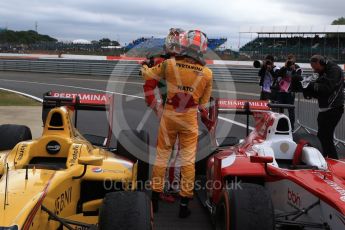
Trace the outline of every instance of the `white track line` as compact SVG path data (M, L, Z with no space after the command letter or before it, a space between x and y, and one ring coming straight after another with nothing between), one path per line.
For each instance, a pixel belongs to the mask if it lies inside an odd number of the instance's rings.
M237 122L233 120L231 120L229 119L224 117L218 116L218 118L222 120L233 124L244 128L248 127L246 126L247 125L239 122ZM249 126L250 131L251 130L254 130L254 127Z
M143 85L143 83L139 82L130 82L115 80L110 80L94 79L86 79L74 78L64 77L62 78L58 78L60 79L73 80L77 81L81 81L85 82L83 81L99 82L103 82L118 83L128 84Z
M43 100L40 98L36 97L32 95L17 91L4 88L1 88L0 86L0 90L6 91L9 92L18 94L32 99L37 101L41 103L43 103Z
M144 84L140 82L136 82L130 81L129 82L116 80L110 80L92 79L85 79L75 78L63 77L65 78L60 78L63 79L70 80L83 81L100 82L108 82L112 83L129 84L138 85L142 85ZM216 89L211 90L214 92L226 93L243 95L250 96L254 96L258 97L261 95L256 93L251 93L235 91L224 90Z
M124 96L132 97L142 99L144 99L144 97L139 96L131 95L115 92L108 91L104 90L94 89L85 87L73 86L66 85L60 84L47 83L35 82L26 81L14 80L4 79L0 79L2 81L14 82L21 83L33 84L42 85L55 86L69 88L79 89L91 91L107 93Z
M126 94L108 91L96 89L81 87L64 85L60 84L45 83L37 82L24 81L14 80L4 79L0 79L2 81L16 82L21 83L36 84L43 85L56 86L70 88L80 89L92 91L102 92L107 93L124 96L137 98L140 99L144 99L144 97ZM42 103L43 101L42 99L28 94L17 91L7 89L3 88L0 88L1 89L11 92L20 94L21 95L29 97ZM246 125L242 123L234 121L224 117L219 116L219 119L223 120L223 121L231 123L237 125L241 127L246 128ZM253 127L249 127L249 129L253 130L254 129Z

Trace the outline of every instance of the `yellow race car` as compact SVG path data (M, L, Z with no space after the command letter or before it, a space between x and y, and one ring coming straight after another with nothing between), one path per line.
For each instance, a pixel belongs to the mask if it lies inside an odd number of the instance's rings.
M75 126L77 110L85 108L91 110L109 105L110 96L105 95L106 102L93 102L89 100L82 101L78 95L74 95L67 98L48 96L44 98L43 120L45 121L42 135L39 139L20 142L10 151L0 152L0 230L33 229L122 229L152 229L152 221L151 202L145 193L137 190L137 176L139 161L134 158L130 159L117 155L114 149L96 146L92 144L79 133Z

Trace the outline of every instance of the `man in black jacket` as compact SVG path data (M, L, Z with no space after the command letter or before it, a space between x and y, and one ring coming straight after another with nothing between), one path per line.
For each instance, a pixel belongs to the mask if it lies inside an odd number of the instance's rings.
M317 120L318 122L318 136L321 142L323 150L323 155L331 158L338 159L338 157L333 139L335 129L344 112L344 96L343 92L344 88L344 75L342 69L336 64L326 59L320 55L313 55L310 60L311 66L315 72L319 74L318 78L315 82L311 82L308 86L305 93L318 99L319 108L319 112Z
M272 86L276 77L276 73L280 69L274 65L274 57L271 55L267 55L264 60L261 68L258 73L259 78L260 76L260 81L259 86L260 84L261 88L260 100L275 100L275 94L274 89L271 89Z

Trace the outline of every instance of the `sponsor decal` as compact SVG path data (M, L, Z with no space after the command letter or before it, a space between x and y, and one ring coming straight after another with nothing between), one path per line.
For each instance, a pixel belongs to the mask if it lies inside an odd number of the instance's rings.
M267 107L268 101L256 100L243 100L225 99L218 99L217 102L219 108L222 109L244 109L245 103L248 102L251 110L269 110L269 109L268 105Z
M179 86L181 85L177 86L178 89L184 91L192 92L195 90L191 87L187 86Z
M77 230L88 230L91 228L87 227L79 226L75 226L74 229Z
M62 193L56 198L55 203L55 214L58 215L71 203L72 197L72 187L70 187Z
M344 202L345 202L345 189L339 185L335 182L324 177L324 175L318 174L316 175L319 177L331 187L337 192L338 192L340 196L340 200Z
M51 141L46 145L46 149L49 154L56 154L60 151L61 147L59 143L56 141Z
M292 189L288 188L288 204L293 205L291 206L300 208L301 206L301 199L298 193L294 192Z
M75 98L78 96L81 104L109 104L109 96L108 96L105 94L101 94L83 93L62 93L54 92L53 91L52 96L57 97Z
M193 70L201 72L203 69L203 68L196 66L185 64L180 63L176 63L176 66L180 68L190 69Z
M93 169L92 167L92 172L97 173L109 172L114 173L125 173L125 172L124 170L120 170L112 169L114 170L107 169L103 169L99 167L94 167Z
M73 145L73 149L72 147L73 152L72 157L69 161L69 165L72 166L76 163L78 156L80 147L82 146L80 145Z
M26 144L22 144L19 148L19 152L18 156L17 161L20 161L23 157L25 151L28 145Z
M93 169L92 167L92 172L97 173L102 173L103 171L103 169L99 167L94 167Z
M280 149L282 153L287 153L289 149L289 144L285 143L283 143L280 145Z
M125 171L123 170L111 170L105 169L102 171L106 172L117 173L125 173Z

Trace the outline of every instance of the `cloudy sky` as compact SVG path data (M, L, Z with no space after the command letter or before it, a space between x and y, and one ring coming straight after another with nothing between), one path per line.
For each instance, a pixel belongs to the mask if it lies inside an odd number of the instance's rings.
M328 25L335 19L345 15L345 0L236 0L173 0L169 1L137 0L41 0L0 0L0 27L7 27L14 30L26 30L35 28L35 22L38 21L38 32L50 35L61 40L69 40L80 39L97 40L103 37L107 37L117 40L124 44L140 36L147 36L164 37L170 27L181 27L187 29L198 28L204 31L211 37L223 36L229 38L228 47L238 47L239 39L239 31L241 26L284 25ZM242 44L246 40L255 35L247 35L241 39Z

